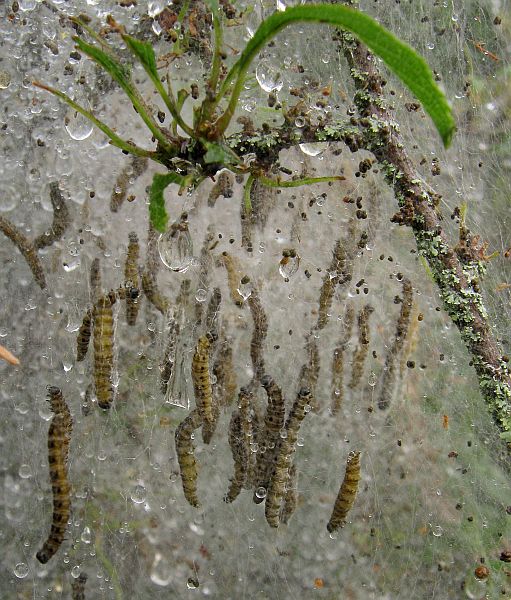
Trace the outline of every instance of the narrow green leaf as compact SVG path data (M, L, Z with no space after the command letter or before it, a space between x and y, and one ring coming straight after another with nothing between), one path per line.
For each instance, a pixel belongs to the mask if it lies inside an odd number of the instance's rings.
M126 67L119 63L111 56L98 47L88 43L78 37L73 37L74 40L80 50L104 68L119 85L126 91L131 91L131 85L129 72Z
M208 149L204 157L204 162L207 164L211 164L218 163L224 165L239 163L239 159L230 148L219 143L211 142L205 140L201 140L203 145Z
M158 78L156 60L153 48L149 43L140 41L133 37L126 34L122 35L122 37L133 54L135 54L142 64L148 73L150 73L152 77Z
M455 128L455 122L449 105L444 95L436 84L431 70L424 59L412 49L367 15L350 7L326 4L289 7L283 12L276 12L263 22L248 43L237 62L233 66L225 79L219 94L219 100L227 93L234 80L235 84L226 112L219 121L220 131L225 131L234 113L243 85L244 76L251 63L260 50L280 31L290 24L298 22L319 22L341 27L354 33L371 51L382 59L386 64L416 96L432 119L443 141L445 147L449 147Z
M166 227L168 220L168 215L165 208L164 191L171 183L177 183L181 186L186 185L185 178L174 172L162 174L155 174L152 183L149 194L149 207L150 221L157 231L163 233L166 231Z

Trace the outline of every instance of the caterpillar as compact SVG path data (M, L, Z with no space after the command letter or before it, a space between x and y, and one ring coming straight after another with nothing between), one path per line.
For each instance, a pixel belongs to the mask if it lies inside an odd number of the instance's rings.
M124 272L126 288L133 290L138 290L139 286L138 263L140 249L139 248L138 235L134 232L130 232ZM126 317L128 325L132 326L135 325L139 309L138 297L134 299L129 297L126 300Z
M263 430L257 456L255 479L256 483L256 489L253 496L253 501L257 504L261 503L265 498L260 493L260 487L267 491L273 462L275 456L277 443L283 426L285 421L285 402L280 388L270 376L266 375L261 380L262 387L264 387L268 398L268 402L264 422Z
M90 296L92 301L95 302L100 297L102 286L101 281L100 258L96 258L91 262L90 275Z
M231 255L225 251L221 254L220 260L226 269L228 285L231 298L235 305L239 307L243 305L244 300L238 290L241 277L237 260Z
M88 348L92 330L92 310L88 309L85 314L81 325L78 332L77 341L77 352L76 359L78 362L83 361L87 353Z
M72 582L72 600L85 600L85 587L87 579L87 574L83 573L79 573L81 574Z
M387 409L391 400L397 375L396 370L396 360L402 349L409 330L413 299L413 290L412 285L409 279L403 278L402 282L403 288L403 295L400 312L397 323L396 331L392 345L387 354L385 362L383 379L378 403L378 407L382 410Z
M331 404L331 414L334 415L339 411L342 404L343 397L344 377L344 354L350 340L355 316L353 305L351 303L347 305L344 317L344 334L340 341L334 350L332 359Z
M43 564L47 563L58 550L63 541L70 514L70 487L67 475L67 462L70 436L72 427L72 419L60 389L55 387L48 387L48 399L54 415L48 431L48 454L50 481L52 485L53 501L53 512L51 528L49 535L42 547L36 554L38 561Z
M286 484L282 507L280 513L280 523L287 525L295 511L298 503L298 479L296 467L293 462L289 468L287 484Z
M113 400L113 388L111 380L113 365L113 315L112 306L116 299L115 291L101 297L93 308L94 334L94 369L95 391L99 407L105 409L109 409Z
M224 501L229 503L234 501L242 490L253 477L254 467L250 445L253 438L253 434L251 412L251 406L253 402L253 397L247 388L241 388L238 397L238 410L233 411L229 427L229 442L234 462L234 473Z
M275 528L279 526L282 501L285 494L289 478L289 470L292 463L292 457L294 452L301 423L304 418L311 401L311 390L303 386L299 391L294 403L290 411L285 427L285 437L280 437L276 448L275 459L267 491L265 506L265 514L267 522L270 526Z
M70 223L70 218L69 211L59 188L58 182L50 182L50 199L53 210L53 220L51 229L35 238L33 247L37 250L50 246L55 242L61 239L65 231L68 227Z
M163 361L160 365L160 389L163 394L166 395L176 356L176 344L180 329L178 324L173 318L169 324L169 329L168 340L164 355Z
M213 207L215 204L217 199L221 196L225 198L231 198L233 195L233 189L234 181L231 175L227 171L223 171L218 177L216 182L213 186L209 194L208 199L208 206Z
M254 405L254 396L250 389L244 387L240 389L238 397L238 407L244 443L247 449L248 456L247 467L247 475L244 487L249 488L256 484L255 478L256 470L256 453L251 450L251 445L257 445L259 438L259 418Z
M147 168L148 160L146 157L133 157L131 164L126 167L119 175L115 183L112 193L110 203L110 210L113 212L117 212L124 202L127 195L128 186L130 183L130 179L135 179L141 176Z
M268 321L260 300L257 290L253 289L251 294L248 299L249 308L251 312L254 325L250 348L251 359L254 371L254 380L260 382L264 374L265 363L264 362L263 347L268 331Z
M299 378L301 388L302 387L308 387L314 397L317 383L319 377L320 361L319 351L317 346L316 339L310 332L306 339L305 349L309 359L302 366ZM313 399L313 407L316 412L321 408L318 403L316 398Z
M353 355L351 380L349 386L351 389L355 389L359 384L363 374L365 361L369 348L370 339L369 338L369 319L374 309L371 305L365 305L360 311L357 318L358 326L358 346Z
M196 406L203 420L211 424L214 418L212 404L212 389L209 368L209 354L211 343L211 336L201 336L198 341L192 361L192 367L191 372L195 396Z
M0 216L0 231L13 242L21 253L28 264L31 270L35 280L41 289L46 289L46 284L45 275L39 257L33 244L22 234L20 230L4 217Z
M220 346L217 356L212 369L213 374L216 378L216 383L214 387L214 392L219 406L229 406L233 401L236 394L237 384L236 375L234 371L233 358L233 351L232 344L223 337L223 342Z
M344 526L346 518L354 503L357 492L360 479L360 452L356 451L351 451L347 458L345 475L337 496L330 519L327 525L327 530L331 533L339 528Z
M169 302L159 291L154 277L146 270L142 275L142 288L149 302L160 312L165 315L169 309Z
M316 327L319 330L323 329L326 325L328 321L333 297L336 285L351 279L351 275L347 274L347 255L341 240L337 240L333 252L332 261L324 277L320 292L318 319Z
M194 454L194 447L192 437L193 432L199 428L203 421L202 417L198 410L194 408L189 414L180 424L176 429L175 436L176 452L180 469L183 491L186 499L191 506L198 508L200 505L197 494L197 484L198 474L197 463Z

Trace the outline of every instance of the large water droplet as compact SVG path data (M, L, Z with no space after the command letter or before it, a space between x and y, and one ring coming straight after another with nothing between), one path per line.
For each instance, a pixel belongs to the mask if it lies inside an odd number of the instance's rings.
M287 280L295 274L298 270L300 262L300 258L294 249L285 249L282 254L282 258L279 264L279 272L282 277Z
M162 587L167 586L170 582L172 578L173 567L168 560L163 557L160 553L156 553L152 566L150 574L150 578L153 583Z
M299 144L301 151L305 154L313 157L318 156L325 151L328 147L329 143L327 142L314 142L316 143Z
M146 499L146 489L143 485L137 484L133 490L130 495L130 497L134 503L138 504L142 504Z
M158 250L162 261L170 270L178 272L186 272L193 260L193 245L186 220L182 217L180 221L173 224L166 233L160 235L158 242Z
M268 93L274 91L279 92L283 86L283 81L279 71L272 65L270 61L266 59L262 59L256 67L256 78L262 89Z
M247 300L251 296L253 289L253 287L249 277L244 275L241 280L237 289L238 293L242 296L243 300Z
M91 529L87 526L85 526L83 530L80 538L82 542L86 544L90 544L92 539Z
M32 474L32 470L30 466L27 464L24 464L20 465L18 473L19 473L20 478L25 479L26 479L30 478Z
M92 134L93 126L91 122L84 116L73 109L70 109L66 115L64 122L65 124L65 128L72 139L80 141L86 139ZM79 100L78 103L83 104Z
M27 563L21 562L16 564L14 571L15 576L21 579L25 578L28 574L29 570Z

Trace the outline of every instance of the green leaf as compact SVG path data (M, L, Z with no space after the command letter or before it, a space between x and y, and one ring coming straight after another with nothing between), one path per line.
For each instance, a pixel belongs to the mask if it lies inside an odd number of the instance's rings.
M165 174L155 174L152 183L149 194L149 207L150 221L157 231L164 233L168 222L168 215L165 208L165 202L163 194L165 189L172 183L177 183L181 186L186 185L185 178L174 172L170 172Z
M261 49L281 30L292 23L312 21L330 24L350 31L369 47L371 51L382 59L386 64L416 96L432 119L443 141L445 147L449 146L455 130L455 123L451 109L444 95L436 84L431 70L423 58L366 14L345 6L324 4L291 7L282 12L275 13L263 22L249 41L237 62L232 67L223 83L219 96L221 98L228 92L231 84L236 81L226 112L219 121L220 131L225 131L235 110L243 85L244 76L251 63Z
M230 148L221 144L207 141L205 140L201 140L203 145L208 149L204 157L204 162L207 164L218 163L224 165L239 163L239 160Z
M136 55L148 73L150 73L152 77L158 78L156 60L153 48L150 43L143 42L133 37L123 33L122 37L125 42L132 53Z
M118 62L110 55L102 50L98 47L88 43L78 37L74 37L73 39L80 50L104 68L119 85L127 92L131 92L132 89L129 72L127 68Z

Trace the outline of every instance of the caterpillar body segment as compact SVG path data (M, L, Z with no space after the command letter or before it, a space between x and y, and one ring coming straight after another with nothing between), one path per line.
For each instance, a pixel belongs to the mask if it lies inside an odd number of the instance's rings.
M93 313L91 309L88 309L85 314L81 325L78 332L77 341L77 354L76 359L78 362L83 361L87 353L90 339L92 331L92 325Z
M328 322L334 292L337 284L347 282L347 262L348 264L347 255L344 246L339 239L335 245L333 252L332 261L324 277L320 292L319 309L318 314L317 329L323 329ZM351 275L348 276L351 280Z
M350 303L346 308L344 319L344 334L334 350L332 359L331 402L331 415L337 414L341 407L344 394L344 356L350 340L354 321L355 314L353 305Z
M252 316L254 325L250 347L250 351L251 359L254 371L254 379L260 383L264 374L265 368L263 349L268 330L268 321L260 300L257 290L254 289L248 299L249 306Z
M233 351L232 344L222 336L222 342L219 348L212 370L213 374L216 378L216 382L213 391L217 402L220 407L230 405L236 396L237 384L237 380L233 363Z
M353 451L349 454L347 459L345 475L336 499L330 519L327 525L327 530L331 533L339 528L344 526L346 518L354 503L358 489L360 478L360 452Z
M113 400L113 388L111 379L113 367L113 313L112 306L116 299L115 291L110 293L100 298L96 304L93 311L94 329L94 371L95 391L98 404L102 409L109 409Z
M125 280L125 287L134 290L138 290L140 285L139 280L138 267L138 263L140 251L139 246L138 237L135 232L130 232L129 237L129 242L128 246L124 272ZM126 297L126 317L128 325L132 326L135 325L139 309L138 297L136 298Z
M261 503L265 498L257 492L261 488L268 490L269 481L271 476L271 471L276 453L276 449L277 443L280 437L280 433L285 423L285 401L280 388L270 376L266 375L262 379L261 383L265 390L268 398L268 402L264 420L263 430L258 452L255 472L256 488L253 497L253 501L257 504Z
M228 438L229 444L234 462L234 473L227 492L224 498L224 502L231 503L236 499L244 486L247 478L248 456L248 450L244 442L241 421L241 417L239 411L234 411L229 425Z
M70 222L70 215L57 181L50 183L50 199L53 210L53 222L50 230L36 237L33 244L36 250L51 246L55 242L61 239Z
M93 303L95 303L101 294L102 286L101 277L100 262L100 258L94 258L91 264L90 273L90 296Z
M299 392L289 414L285 428L286 436L279 438L276 451L275 458L267 492L265 506L265 513L266 519L269 525L276 528L280 523L280 515L282 502L286 493L286 487L289 481L289 473L292 462L301 423L304 418L308 408L310 411L311 393L308 388L302 388Z
M355 389L359 384L362 378L366 358L369 350L370 336L369 319L374 310L373 306L367 305L362 308L357 317L358 325L358 345L354 353L352 363L352 370L351 379L349 385L350 389Z
M298 478L296 466L292 463L289 468L288 479L286 484L282 507L280 513L280 523L286 525L288 524L296 509L298 502Z
M41 548L36 554L36 558L43 564L47 563L58 550L64 539L71 508L70 491L70 486L67 475L67 464L69 448L69 443L72 427L72 419L65 401L59 388L51 386L48 390L48 400L54 415L48 431L48 455L50 482L52 486L53 502L53 509L51 529L48 537Z
M142 275L142 288L146 297L155 308L164 315L168 312L170 305L168 299L163 296L158 289L155 279L147 270Z
M85 600L85 587L87 579L87 574L82 572L72 583L72 600Z
M192 438L192 434L202 425L203 421L202 417L198 410L194 408L189 414L180 424L177 428L175 434L176 451L181 475L183 490L186 499L191 506L198 508L200 505L197 493L197 484L198 474L197 463L194 454L194 446Z
M211 345L212 337L204 335L199 338L192 361L192 378L194 389L196 405L199 412L204 421L212 424L214 420L212 401L212 388L209 370L209 354Z
M21 253L28 264L31 270L35 280L41 289L46 289L46 283L44 271L36 250L33 244L24 234L7 219L1 216L0 217L0 231L13 242Z
M240 284L241 276L238 261L231 255L228 252L224 251L220 257L220 262L226 268L228 285L231 298L235 305L239 307L243 306L244 300L238 290Z

